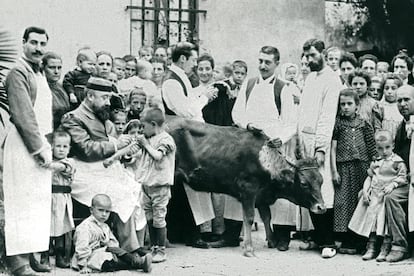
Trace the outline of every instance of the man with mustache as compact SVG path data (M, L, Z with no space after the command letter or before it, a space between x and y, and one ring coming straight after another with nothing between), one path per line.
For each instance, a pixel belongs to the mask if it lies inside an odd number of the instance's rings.
M32 252L36 252L48 250L49 244L51 192L51 171L47 169L51 162L51 150L45 135L52 133L52 95L45 77L40 69L40 63L48 42L48 35L44 29L37 27L29 27L24 31L23 40L23 54L6 78L5 84L9 105L11 123L4 144L4 158L2 150L0 159L3 167L2 189L4 196L4 216L5 224L4 228L7 262L9 269L13 275L36 275L32 269L41 272L51 271L49 267L40 265L34 258Z
M85 90L86 97L78 108L64 115L62 119L61 127L71 135L72 141L72 152L74 156L76 172L72 185L71 197L77 201L74 207L74 218L86 217L90 214L87 208L95 194L104 193L111 197L113 204L115 232L120 243L120 247L129 252L134 251L143 245L139 245L135 230L134 216L140 190L133 178L129 176L119 162L108 168L104 168L102 161L130 143L132 138L125 136L116 139L115 127L109 119L110 113L110 100L115 88L110 81L92 76L88 81Z
M315 229L315 242L305 244L301 249L311 249L316 248L318 244L322 249L322 257L326 258L330 258L336 255L335 245L333 231L333 210L334 190L331 176L330 159L330 148L337 110L339 94L342 86L339 76L330 67L325 64L324 55L325 46L323 41L316 39L310 39L303 44L304 55L307 59L311 72L308 76L304 84L299 115L299 123L298 132L302 157L315 157L320 167L320 171L324 179L321 189L323 198L327 208L327 212L321 215L311 214L312 221Z
M263 132L272 139L272 145L276 148L282 147L281 150L287 156L294 158L294 144L296 139L291 139L295 136L297 122L295 117L293 96L292 91L289 86L275 76L275 72L279 62L280 54L277 48L272 46L265 46L260 49L258 59L260 76L248 80L241 88L232 111L233 121L239 126L247 129L253 132ZM275 204L271 206L272 219L274 238L267 243L270 248L276 247L279 251L284 251L288 250L290 239L290 231L295 225L295 214L296 206L285 199L278 199ZM225 217L230 219L230 214L226 215L229 208L225 207ZM233 204L231 209L238 209L233 207L238 206ZM229 200L227 196L226 201L227 207ZM243 220L240 216L237 220Z

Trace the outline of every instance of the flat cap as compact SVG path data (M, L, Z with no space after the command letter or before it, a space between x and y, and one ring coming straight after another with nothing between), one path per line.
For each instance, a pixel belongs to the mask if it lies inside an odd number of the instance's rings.
M94 77L90 77L87 83L86 88L96 91L105 92L111 92L113 91L113 87L112 83L108 80L102 78Z

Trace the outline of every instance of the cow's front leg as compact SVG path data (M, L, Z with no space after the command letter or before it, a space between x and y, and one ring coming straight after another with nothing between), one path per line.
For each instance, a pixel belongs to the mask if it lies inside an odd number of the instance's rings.
M266 235L266 239L268 244L268 248L276 248L277 244L277 242L274 238L273 231L272 231L270 223L271 219L271 214L270 209L268 205L258 205L258 210L261 218L264 224Z
M253 247L252 242L251 233L252 225L254 221L254 198L250 199L247 199L242 202L243 210L243 216L244 238L244 256L249 257L253 257L255 256Z

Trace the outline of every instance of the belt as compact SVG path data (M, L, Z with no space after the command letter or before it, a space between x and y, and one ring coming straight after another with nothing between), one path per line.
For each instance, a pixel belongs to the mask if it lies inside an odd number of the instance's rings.
M71 193L72 190L70 186L56 185L52 185L52 193Z

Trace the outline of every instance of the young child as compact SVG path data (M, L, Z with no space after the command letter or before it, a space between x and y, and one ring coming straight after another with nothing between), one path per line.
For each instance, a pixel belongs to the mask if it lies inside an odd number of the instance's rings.
M332 70L336 72L339 68L339 61L341 57L341 49L337 47L331 47L327 49L326 54L326 61L328 66L331 67Z
M123 134L125 126L126 126L127 122L127 113L122 110L115 110L111 112L111 117L110 119L113 123L115 127L117 137L121 136Z
M147 97L145 92L140 88L136 88L131 91L131 92L129 96L129 109L127 115L127 121L129 121L133 119L140 119L140 116L146 105L147 101Z
M361 189L367 174L367 170L371 161L376 154L374 138L374 131L371 125L365 120L360 117L357 112L359 101L359 95L353 90L348 88L340 91L339 104L339 109L340 113L336 120L332 138L331 153L331 157L332 177L335 185L334 204L334 232L340 233L342 244L339 253L346 254L356 254L357 238L353 233L348 231L348 225L350 221L358 202L358 193Z
M164 115L161 109L157 108L150 108L145 111L141 120L143 136L137 136L137 142L141 148L136 155L135 170L135 178L137 182L142 183L143 194L142 199L142 205L144 209L148 224L151 242L153 246L152 250L153 254L153 263L166 261L165 245L166 247L166 223L165 219L167 211L167 205L171 196L170 190L170 186L173 185L174 178L175 158L176 146L172 137L163 129L164 121Z
M245 62L241 60L237 60L232 63L232 73L231 77L227 80L225 81L230 87L230 91L229 91L231 98L235 100L237 97L241 87L243 83L246 78L248 69L246 62Z
M111 81L116 87L118 83L118 78L117 74L111 71L112 72L110 72L105 76L105 80L106 79L110 81Z
M383 86L383 80L381 77L377 76L373 76L372 78L371 76L371 84L368 89L368 95L374 99L378 101L380 101L383 95L383 90L382 92Z
M230 78L232 74L232 65L229 63L219 63L214 66L213 74L213 78L217 81L218 80L222 80Z
M76 60L77 62L77 67L73 70L68 72L64 77L63 82L63 86L65 90L69 96L70 102L75 109L82 101L85 97L84 89L89 79L95 72L95 65L97 61L97 56L95 52L88 48L86 48L79 50Z
M125 79L127 79L135 75L136 75L136 64L137 62L135 57L131 55L125 55L123 58L126 64L125 67Z
M298 74L299 76L299 70L297 65L292 63L284 63L286 64L282 64L280 78L284 81L286 81L287 88L289 89L289 93L293 95L293 101L296 106L296 111L298 107L300 102L300 94L301 96L300 88L297 84Z
M390 73L385 75L383 90L384 90L384 94L383 99L380 103L384 111L384 115L382 124L382 128L390 131L394 140L397 130L398 126L402 123L403 118L397 107L396 96L397 89L401 86L403 82L397 74Z
M152 59L154 50L153 49L152 47L148 46L142 46L139 50L139 57L140 61L141 59L149 62Z
M113 65L112 70L117 76L118 81L119 81L125 78L126 63L123 59L119 57L115 57L113 61Z
M111 199L106 194L98 194L93 197L90 209L91 215L82 222L76 229L74 237L75 253L72 259L72 268L79 270L81 274L90 273L94 271L111 272L120 270L137 269L143 269L144 272L151 272L151 268L152 258L151 254L146 254L143 258L137 253L131 254L119 247L119 243L109 227L105 222L108 220L112 207Z
M352 88L358 93L360 100L359 110L359 114L361 118L368 121L374 128L374 130L381 129L382 127L383 109L376 100L368 96L368 88L371 84L371 80L369 74L361 70L356 70L348 76L348 81Z
M389 68L390 66L388 62L381 61L377 63L377 75L383 78L384 80L385 75L389 72Z
M70 250L71 244L65 244L65 235L71 234L71 232L75 227L72 215L73 211L71 195L71 186L75 171L72 159L68 158L69 151L70 149L71 137L67 132L59 130L53 133L53 140L52 144L53 156L53 161L50 165L49 168L53 170L52 181L52 193L51 228L50 230L51 242L54 241L54 245L56 257L56 266L62 268L70 268L69 260L65 257L65 252ZM44 264L49 265L49 257L48 252L43 252L41 256L41 263Z
M408 182L407 177L407 168L402 158L393 152L394 147L393 138L388 130L379 130L375 135L376 146L379 158L371 163L357 207L349 224L349 229L362 236L369 237L366 247L367 251L362 257L363 260L370 260L375 258L379 262L386 261L390 251L392 238L389 234L386 221L384 197L395 189L404 189ZM382 246L379 236L383 237Z

